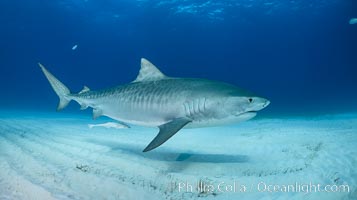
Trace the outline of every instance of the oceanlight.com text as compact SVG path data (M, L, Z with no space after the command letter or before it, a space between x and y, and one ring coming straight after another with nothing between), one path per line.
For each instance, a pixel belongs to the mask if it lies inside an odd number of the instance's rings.
M264 182L259 182L257 185L257 191L260 192L268 192L272 193L277 192L299 192L303 193L326 192L349 192L350 190L349 185L345 184L346 185L326 184L327 185L321 184L314 184L311 182L307 184L303 184L296 182L293 184L286 184L288 185L282 184L271 184Z

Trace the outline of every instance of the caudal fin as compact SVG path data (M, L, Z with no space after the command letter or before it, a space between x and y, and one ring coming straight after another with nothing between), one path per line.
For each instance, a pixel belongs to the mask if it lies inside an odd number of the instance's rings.
M55 77L40 63L38 63L38 64L42 70L52 87L58 96L60 101L59 102L57 109L57 111L59 111L66 107L71 100L70 96L69 98L70 92L70 90L62 83Z

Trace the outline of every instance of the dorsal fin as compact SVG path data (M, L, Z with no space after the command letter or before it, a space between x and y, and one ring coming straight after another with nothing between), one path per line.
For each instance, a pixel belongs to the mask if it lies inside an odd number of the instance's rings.
M90 89L86 86L82 87L84 88L78 93L81 94L82 94L82 93L90 91Z
M166 76L154 65L150 62L144 58L142 58L141 61L141 67L139 73L137 77L133 82L147 81L151 81L158 80L166 78Z

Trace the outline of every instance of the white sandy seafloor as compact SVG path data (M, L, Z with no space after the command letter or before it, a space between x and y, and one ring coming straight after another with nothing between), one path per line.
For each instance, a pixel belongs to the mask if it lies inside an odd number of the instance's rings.
M141 152L157 133L157 129L153 128L133 127L129 129L108 129L101 127L89 129L88 124L107 122L106 118L93 121L87 116L76 116L63 113L0 113L0 199L131 199L285 199L357 199L357 114L350 114L309 117L258 119L232 126L196 129L184 129L162 146L148 153ZM279 189L274 192L264 191L264 184L272 191L274 186L282 188L289 185L290 191ZM316 185L320 183L322 191L306 190L309 183ZM292 191L292 185L301 185L300 191ZM334 192L323 190L326 185L331 185ZM348 185L350 191L343 191L342 185Z

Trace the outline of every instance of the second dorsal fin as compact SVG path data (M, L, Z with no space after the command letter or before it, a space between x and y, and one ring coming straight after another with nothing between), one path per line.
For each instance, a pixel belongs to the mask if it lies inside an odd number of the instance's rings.
M82 93L90 91L90 89L86 86L82 87L84 88L78 93L81 94L82 94Z
M160 80L161 79L167 78L157 67L150 62L144 58L142 58L141 61L141 67L139 73L137 77L133 82L148 81Z

